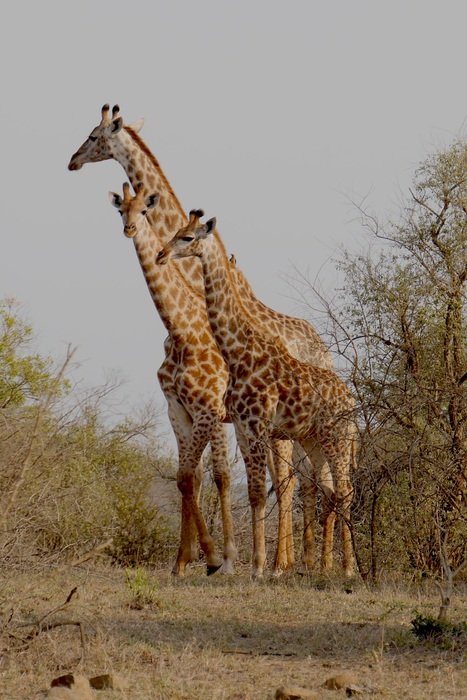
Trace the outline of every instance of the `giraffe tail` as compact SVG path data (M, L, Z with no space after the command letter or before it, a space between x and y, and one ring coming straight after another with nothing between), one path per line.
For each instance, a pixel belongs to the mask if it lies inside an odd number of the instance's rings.
M353 425L351 431L351 437L350 435L351 443L351 471L356 472L359 467L357 459L358 448L359 438L358 430L356 425Z

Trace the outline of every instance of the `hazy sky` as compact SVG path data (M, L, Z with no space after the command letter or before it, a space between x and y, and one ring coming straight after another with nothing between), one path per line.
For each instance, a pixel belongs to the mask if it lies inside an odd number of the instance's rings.
M297 268L331 286L335 279L330 261L343 243L350 248L362 246L363 237L348 200L368 195L367 204L383 218L406 192L417 164L433 151L466 132L467 1L463 0L282 0L111 1L21 0L3 5L0 27L2 196L1 295L17 297L37 333L40 350L61 358L68 342L78 346L79 374L89 385L101 382L108 370L118 370L127 381L120 394L123 412L153 395L162 406L163 400L156 378L165 332L151 301L130 240L123 237L120 218L107 199L108 190L120 191L125 175L120 165L112 161L88 165L78 172L67 172L69 158L99 121L103 102L119 103L126 123L146 117L141 136L159 160L185 209L200 208L217 217L220 232L261 299L277 309L297 315L299 306L284 278Z

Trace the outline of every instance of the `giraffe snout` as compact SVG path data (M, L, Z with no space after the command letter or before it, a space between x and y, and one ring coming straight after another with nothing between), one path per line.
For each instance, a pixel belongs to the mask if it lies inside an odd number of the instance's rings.
M72 171L79 170L82 166L82 164L77 161L77 157L79 154L78 152L74 154L73 154L68 165L68 170Z
M136 232L136 228L135 224L126 224L124 227L124 233L126 237L131 238L135 236Z

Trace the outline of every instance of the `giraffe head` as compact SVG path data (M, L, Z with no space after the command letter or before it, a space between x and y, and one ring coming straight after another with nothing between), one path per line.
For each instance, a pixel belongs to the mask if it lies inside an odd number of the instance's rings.
M156 207L159 201L159 193L153 193L145 195L143 186L141 183L137 186L135 195L131 196L129 183L125 182L123 185L123 197L114 192L109 192L109 198L112 205L117 208L122 217L124 228L124 234L129 238L133 238L143 227L145 223L147 213Z
M85 141L71 158L68 167L69 170L79 170L85 163L96 162L109 159L113 157L113 144L116 138L123 126L123 119L119 115L120 110L118 105L114 105L111 113L108 103L102 107L101 114L101 121L91 132ZM137 132L141 127L143 123L142 120L132 125L132 129Z
M200 220L204 215L203 210L194 210L190 211L188 224L181 228L175 235L159 252L156 259L156 264L165 264L171 259L183 258L202 255L203 241L209 235L214 232L216 224L216 219L212 218L203 224Z

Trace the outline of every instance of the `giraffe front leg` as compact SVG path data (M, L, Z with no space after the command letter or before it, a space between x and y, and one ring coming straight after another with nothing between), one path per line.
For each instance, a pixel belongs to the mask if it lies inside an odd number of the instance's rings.
M253 540L252 565L252 577L257 580L263 577L266 559L265 536L266 485L267 451L268 447L263 439L246 434L245 427L237 422L234 423L238 442L246 466L249 499L251 511Z
M213 476L219 495L221 514L223 526L223 562L218 573L229 574L234 574L234 563L237 557L237 550L235 542L233 521L231 503L231 473L228 450L228 443L226 426L220 422L215 426L211 439L212 460L213 468Z

